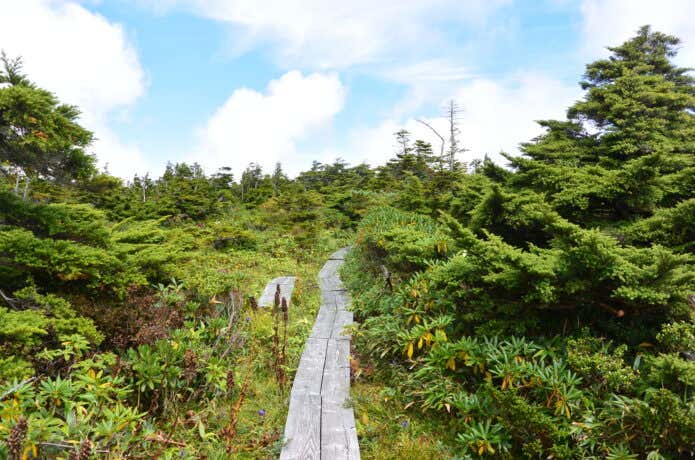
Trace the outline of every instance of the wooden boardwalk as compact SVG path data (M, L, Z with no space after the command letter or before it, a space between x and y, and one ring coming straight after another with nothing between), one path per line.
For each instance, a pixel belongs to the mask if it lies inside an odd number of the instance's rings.
M289 305L291 301L291 297L294 286L295 285L296 277L292 276L286 276L282 277L279 277L272 280L267 284L261 296L258 301L258 306L263 307L273 306L275 294L278 284L280 287L280 298L284 297Z
M322 302L311 334L306 343L292 388L284 436L285 442L280 456L280 460L327 460L360 459L359 447L356 433L353 408L345 406L349 397L350 379L349 354L351 337L343 333L344 327L352 323L352 313L346 310L351 301L337 273L347 252L346 247L331 255L319 274Z

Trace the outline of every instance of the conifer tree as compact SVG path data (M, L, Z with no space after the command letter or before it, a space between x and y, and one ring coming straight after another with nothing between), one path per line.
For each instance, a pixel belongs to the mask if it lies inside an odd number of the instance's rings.
M581 86L587 91L584 99L574 104L568 111L566 121L545 120L540 123L548 131L531 143L523 144L525 158L510 158L512 164L519 172L514 181L517 186L529 187L546 194L549 200L563 215L576 221L591 219L606 222L621 221L639 216L649 216L659 207L673 205L684 199L692 198L695 187L695 81L685 68L677 67L670 59L675 56L679 39L654 31L646 26L640 29L636 36L619 46L610 48L611 56L588 65Z
M3 53L0 57L0 172L7 176L11 173L17 177L24 176L26 186L30 178L40 178L55 181L67 181L88 176L95 172L94 158L86 153L85 149L93 139L93 134L76 123L80 113L76 107L63 104L51 93L34 85L22 71L22 62L20 58L10 59Z

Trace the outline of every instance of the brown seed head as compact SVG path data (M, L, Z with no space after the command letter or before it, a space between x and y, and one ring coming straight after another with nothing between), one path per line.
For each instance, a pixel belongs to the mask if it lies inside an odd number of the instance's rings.
M12 429L7 439L8 451L11 459L20 459L22 455L22 450L25 440L28 428L27 418L21 417Z

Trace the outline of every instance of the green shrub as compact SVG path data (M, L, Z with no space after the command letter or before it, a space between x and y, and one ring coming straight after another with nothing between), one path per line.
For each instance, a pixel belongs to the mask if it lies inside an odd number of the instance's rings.
M625 363L624 356L628 347L624 345L612 348L610 343L595 337L585 337L577 339L568 339L567 344L567 357L569 366L582 377L585 382L591 385L598 391L604 391L617 392L629 390L636 381L637 375L635 371Z
M48 204L37 204L23 200L18 196L10 192L0 191L0 208L3 209L3 214L0 218L0 224L12 227L21 227L29 230L39 237L70 240L80 243L99 246L106 246L110 237L105 216L102 212L89 205L83 204L54 203Z
M676 352L684 352L693 351L695 348L695 323L689 322L677 322L663 325L661 330L656 336L656 338L659 342L667 351Z
M652 402L685 418L690 417L693 363L674 354L656 354L657 349L645 340L657 338L665 349L679 353L691 346L692 322L667 323L670 317L689 318L687 295L692 286L691 257L657 246L646 248L622 247L616 239L596 229L586 230L541 207L536 216L528 219L552 236L547 247L518 247L481 227L481 236L444 215L443 226L427 218L386 208L370 211L358 228L359 239L342 272L353 294L355 315L362 323L356 336L358 348L378 359L400 362L407 377L397 384L423 410L458 419L460 446L467 455L512 458L522 455L565 458L627 458L638 452L672 455L690 451L686 441L691 425L673 417L657 420L643 410ZM448 251L438 254L434 235L443 235ZM665 430L677 432L677 441L663 441ZM554 336L565 331L578 337Z

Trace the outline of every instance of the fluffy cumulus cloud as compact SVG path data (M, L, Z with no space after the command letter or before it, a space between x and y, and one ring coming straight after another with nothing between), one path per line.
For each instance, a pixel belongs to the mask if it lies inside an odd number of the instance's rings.
M576 84L568 85L549 76L532 72L522 72L510 78L496 81L483 79L475 79L458 89L454 99L462 106L461 125L463 130L463 140L465 147L469 149L468 158L480 158L487 154L500 162L499 151L517 155L519 143L529 141L543 131L535 121L543 119L563 119L567 108L582 94Z
M420 111L433 102L453 98L464 108L461 121L462 142L470 151L461 158L467 161L488 154L500 162L499 151L518 153L518 145L542 132L534 120L563 117L566 108L581 95L577 86L555 80L550 73L522 72L511 75L478 77L473 62L466 61L467 51L482 41L504 40L508 30L500 26L499 11L512 0L353 0L348 2L322 0L207 0L132 0L164 12L182 10L229 26L237 52L270 50L281 68L317 71L311 75L294 70L271 82L263 92L242 88L235 90L199 129L197 146L187 160L200 162L209 171L221 166L232 166L237 174L252 160L269 169L279 160L292 172L307 168L313 159L329 161L339 155L351 162L383 163L393 154L393 133L403 127L438 147L438 139L415 119ZM119 139L110 126L113 119L141 98L147 83L136 53L122 27L89 10L90 0L69 0L21 0L4 9L0 19L0 45L11 55L23 55L30 78L84 111L83 123L95 131L98 139L93 148L103 164L108 163L111 172L126 177L160 165L149 165L137 146ZM628 39L640 25L651 23L656 29L679 35L685 42L678 62L687 66L695 63L695 2L688 0L581 0L579 50L585 63L605 54L604 46ZM344 107L346 91L338 75L330 72L340 72L347 79L357 71L406 88L406 96L391 107L391 116L374 126L346 126L348 140L321 154L311 155L297 147L315 144L330 132L332 120ZM441 131L446 131L445 120L431 117L428 121ZM452 38L459 30L473 31L471 40Z
M505 159L498 154L504 151L514 155L519 153L518 146L543 132L535 120L554 118L564 119L566 108L581 96L576 85L569 86L546 75L524 72L503 80L475 78L460 85L453 94L462 111L459 124L461 132L460 141L468 151L460 155L459 160L468 161L487 155L500 164L504 164ZM371 164L382 164L393 156L395 150L394 133L400 129L407 129L414 139L423 139L431 143L436 153L440 151L441 141L424 125L413 118L402 120L387 120L375 128L356 131L350 147L342 156L354 162L365 161ZM432 126L447 139L447 119L435 117L423 120Z
M441 49L454 43L444 32L447 24L465 27L483 24L490 14L511 0L431 0L426 2L419 0L353 0L349 1L327 0L269 0L262 2L255 0L137 0L164 12L172 8L184 8L193 13L226 23L233 27L237 51L243 52L260 43L270 44L281 62L318 68L343 68L358 64L370 64L379 60Z
M519 143L530 140L542 132L535 120L550 118L564 118L566 108L583 95L577 85L565 83L548 75L535 72L519 72L511 77L493 78L481 78L471 74L467 68L455 65L449 60L443 60L434 65L405 65L383 73L386 78L409 85L409 95L395 107L394 118L386 120L376 127L359 129L354 132L350 146L340 155L353 161L366 161L372 164L380 164L392 157L395 149L393 133L403 128L411 132L414 138L426 139L438 150L440 141L428 128L407 115L416 112L423 102L447 96L457 101L464 111L461 118L462 142L469 150L461 158L469 161L487 154L497 162L505 162L498 152L519 154ZM585 62L607 55L606 46L619 44L631 37L640 26L650 23L654 29L679 36L683 42L677 61L683 66L692 66L695 61L695 29L692 25L692 19L695 15L695 2L687 0L665 0L658 2L647 0L584 0L581 4L581 36L579 48ZM440 117L425 120L443 134L447 131L446 121ZM442 72L430 73L429 69L440 69Z
M297 149L297 143L320 130L329 127L334 116L342 109L346 95L346 90L336 75L316 73L304 75L298 71L291 71L270 82L264 93L244 88L235 90L227 100L210 118L199 131L200 145L195 155L188 160L200 162L209 171L224 166L231 166L237 177L250 162L257 162L268 172L279 160L288 168L290 173L295 173L304 167L297 160L300 155Z
M681 65L690 66L695 65L695 27L692 22L695 17L695 2L687 0L584 0L581 6L581 10L583 18L582 31L585 55L592 59L601 54L607 54L605 47L611 45L618 45L633 35L638 28L648 23L656 30L678 36L683 40L683 47L677 60Z
M116 112L127 108L141 97L145 89L145 75L135 50L128 40L122 27L74 2L59 0L23 0L11 2L4 7L0 19L0 45L9 56L23 56L25 70L31 79L41 86L53 91L63 102L79 106L83 113L81 121L85 126L94 131L97 139L91 149L97 156L102 166L108 164L112 173L126 177L146 169L145 160L139 149L120 140L109 127L109 119Z

